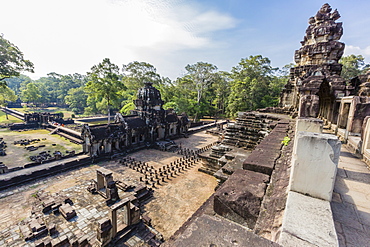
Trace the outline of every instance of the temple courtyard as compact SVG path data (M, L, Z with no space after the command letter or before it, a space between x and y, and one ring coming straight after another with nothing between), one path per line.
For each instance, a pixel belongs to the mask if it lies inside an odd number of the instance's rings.
M138 187L145 184L142 180L143 174L123 164L118 159L93 164L34 181L15 188L5 190L0 193L0 205L2 205L2 212L0 216L0 246L21 246L24 242L20 232L19 225L28 221L32 214L37 215L41 197L46 195L50 198L69 198L77 216L71 220L66 220L60 215L45 213L41 215L47 225L56 224L58 242L65 236L69 239L78 238L83 235L93 237L97 228L97 222L108 215L108 207L103 197L92 194L88 191L92 179L96 178L97 169L104 168L112 172L113 179L124 184ZM192 165L157 184L153 188L153 196L143 203L142 212L150 217L152 229L162 235L164 240L170 237L214 192L217 182L217 178L198 171L202 162L198 161ZM150 149L145 149L128 155L128 157L146 163L156 169L184 157L180 154ZM188 138L183 138L175 141L183 148L189 148L196 150L217 141L217 137L207 134L203 131L192 135ZM140 243L140 236L134 236L129 239L132 245ZM129 196L133 193L119 190L119 195L121 199ZM34 243L29 241L30 245Z

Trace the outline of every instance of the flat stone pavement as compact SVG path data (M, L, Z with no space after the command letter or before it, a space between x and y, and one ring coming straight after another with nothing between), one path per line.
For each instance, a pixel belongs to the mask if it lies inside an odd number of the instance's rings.
M331 206L339 243L339 246L370 246L370 171L363 161L352 155L344 145L342 145L337 174Z

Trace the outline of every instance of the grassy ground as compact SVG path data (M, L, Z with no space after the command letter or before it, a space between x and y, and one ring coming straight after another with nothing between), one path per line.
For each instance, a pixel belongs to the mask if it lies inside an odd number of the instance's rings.
M6 118L6 114L2 111L0 111L0 124L5 124L16 123L23 122L23 121L19 119L12 116L8 115L8 119Z
M89 125L95 125L102 124L106 124L109 122L106 120L104 121L100 121L88 122ZM113 122L112 120L111 123Z
M55 107L39 108L32 108L30 107L26 108L11 108L20 112L26 113L39 112L47 112L52 113L61 112L64 114L64 118L67 119L67 118L71 118L72 114L74 114L73 112L66 108Z
M7 145L6 151L7 155L0 157L0 161L1 161L10 168L16 166L21 166L32 161L28 157L32 155L34 156L37 155L41 152L44 151L48 152L52 154L56 151L60 151L65 155L67 150L70 151L74 150L77 153L82 151L82 146L72 143L66 139L58 135L50 135L48 130L41 129L37 130L21 131L21 132L2 129L4 130L0 130L0 137L3 137ZM40 148L35 151L29 151L25 149L26 146L14 145L14 141L23 139L40 139L40 141L29 145L28 146L34 146L45 145L45 147ZM52 146L53 143L56 146Z

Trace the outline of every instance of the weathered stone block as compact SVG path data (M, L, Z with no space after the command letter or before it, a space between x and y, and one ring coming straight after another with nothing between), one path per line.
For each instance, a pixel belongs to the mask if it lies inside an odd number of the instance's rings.
M319 119L315 118L298 118L296 124L296 132L301 131L311 132L318 133L322 133L323 127L323 121Z
M59 210L63 217L67 220L69 220L76 216L76 213L72 206L69 204L62 204L64 205L60 206Z
M204 214L198 218L188 226L182 235L173 241L166 242L162 245L166 247L173 246L179 247L200 246L257 246L262 247L275 246L279 246L278 244L263 238L253 233L246 228L234 223L216 216L210 216Z
M287 201L280 238L278 243L285 247L296 246L338 246L337 236L331 210L330 202L310 197L291 191L288 195Z
M244 161L243 165L243 169L263 173L269 175L271 175L272 171L273 171L276 159L280 156L280 148L276 149L268 147L269 148L258 148L254 150L248 158ZM281 147L281 144L278 146Z
M265 193L266 185L269 180L269 176L264 174L240 169L237 169L229 178L216 192L214 196L214 211L218 214L236 222L242 224L246 224L252 230L258 217L262 199Z
M290 190L298 192L303 194L307 194L311 196L329 201L331 200L336 174L340 151L341 143L336 136L327 134L320 134L309 132L298 132L293 150L291 175L290 180Z
M305 95L301 96L299 104L299 111L298 116L301 117L312 117L316 118L318 116L319 110L319 96L315 95Z

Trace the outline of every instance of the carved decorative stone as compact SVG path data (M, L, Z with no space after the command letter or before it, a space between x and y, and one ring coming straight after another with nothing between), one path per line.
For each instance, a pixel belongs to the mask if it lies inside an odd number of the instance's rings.
M306 34L301 42L302 46L299 50L295 51L295 57L296 66L291 68L289 81L283 90L281 96L280 106L285 107L293 107L298 110L303 107L299 114L300 117L316 117L320 115L329 118L328 114L336 98L345 96L348 92L348 88L343 78L340 77L342 65L338 63L343 54L345 45L339 41L343 33L342 23L335 21L341 17L336 9L333 11L329 4L324 4L315 16L309 18L309 25L306 31ZM320 113L320 108L328 110Z

